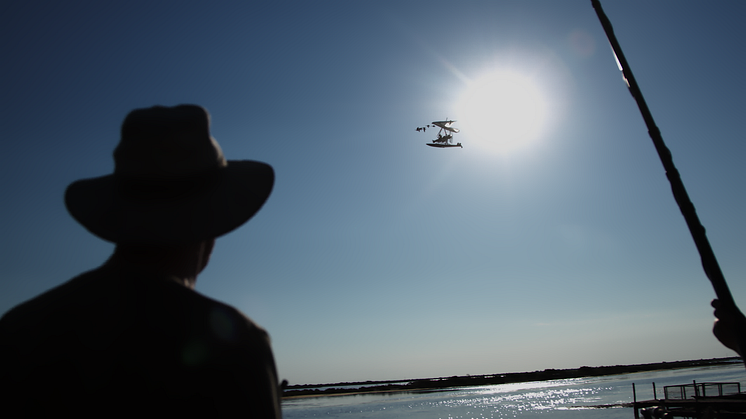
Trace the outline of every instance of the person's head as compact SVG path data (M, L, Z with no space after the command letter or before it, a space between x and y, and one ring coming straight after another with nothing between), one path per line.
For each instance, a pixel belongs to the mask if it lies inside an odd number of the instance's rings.
M209 115L205 109L195 105L180 105L173 107L156 106L131 111L122 125L120 142L114 153L115 168L113 174L74 182L66 189L65 202L70 214L89 231L102 239L116 243L118 251L133 252L137 249L145 257L156 254L173 255L176 249L191 249L202 255L200 271L206 264L214 239L235 229L250 219L262 206L271 192L274 181L274 170L265 163L247 160L226 160L219 146L209 132Z

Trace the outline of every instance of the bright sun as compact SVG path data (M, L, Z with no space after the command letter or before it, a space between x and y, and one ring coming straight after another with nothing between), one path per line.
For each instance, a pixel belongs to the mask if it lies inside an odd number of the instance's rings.
M459 125L465 139L473 140L495 151L502 152L526 145L538 138L542 131L545 120L546 106L545 101L535 82L529 78L513 71L496 71L471 82L459 100L456 109Z

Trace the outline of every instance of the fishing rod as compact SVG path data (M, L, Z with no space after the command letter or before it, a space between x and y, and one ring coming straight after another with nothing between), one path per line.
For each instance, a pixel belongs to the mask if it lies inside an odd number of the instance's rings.
M637 104L648 129L649 134L658 153L671 186L674 197L687 224L701 258L701 262L706 275L710 281L718 298L723 306L729 308L738 316L743 317L731 294L713 251L707 238L705 229L700 222L694 206L689 198L678 171L674 164L670 150L666 147L660 132L646 103L629 65L614 34L613 28L602 8L599 0L590 0L593 6L609 41L629 90ZM746 343L746 339L741 339L745 342L739 342L739 347L746 350L746 346L740 343Z

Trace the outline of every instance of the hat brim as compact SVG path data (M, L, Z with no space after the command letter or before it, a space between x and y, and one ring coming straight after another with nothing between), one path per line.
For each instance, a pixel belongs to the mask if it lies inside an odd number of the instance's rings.
M134 200L124 196L117 190L115 174L76 181L67 188L65 195L66 206L71 215L90 232L102 239L116 243L179 243L199 241L218 237L235 229L250 219L263 205L271 193L274 182L274 172L271 166L261 162L246 160L229 160L227 166L221 169L217 179L209 187L194 194L186 194L175 199Z

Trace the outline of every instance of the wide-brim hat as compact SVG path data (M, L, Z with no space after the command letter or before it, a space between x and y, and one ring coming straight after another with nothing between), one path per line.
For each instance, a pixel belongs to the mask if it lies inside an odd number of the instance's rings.
M206 109L195 105L181 105L173 107L155 106L130 112L122 125L120 142L114 152L115 169L113 174L74 182L66 189L65 202L70 214L89 231L102 239L117 243L180 243L200 241L217 237L229 232L246 222L260 209L270 194L274 183L274 171L268 164L249 160L226 160L218 144L209 132L210 119Z

